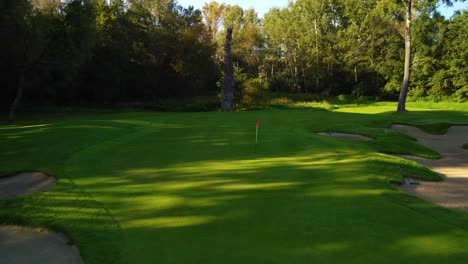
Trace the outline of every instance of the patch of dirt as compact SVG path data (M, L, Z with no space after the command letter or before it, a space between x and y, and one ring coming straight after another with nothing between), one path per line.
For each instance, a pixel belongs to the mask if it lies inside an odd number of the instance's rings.
M368 141L372 140L371 138L364 136L356 134L341 133L329 132L320 132L316 134L318 134L324 136L336 137L339 138L348 139L362 141Z
M445 135L431 135L417 128L403 125L393 125L392 129L409 135L415 138L422 144L441 153L442 158L437 160L432 160L406 155L396 155L396 156L415 161L441 174L445 179L441 182L433 182L419 181L419 185L403 184L397 188L417 196L428 201L447 207L462 210L468 212L468 150L461 147L468 139L468 126L456 126L450 127Z
M41 172L23 172L15 175L3 178L0 178L0 199L6 199L15 197L47 190L55 185L56 179Z
M61 264L65 263L70 264L79 264L83 263L75 246L67 245L68 239L63 235L40 229L35 229L24 227L7 225L9 226L0 226L0 256L2 264L27 264L31 263L42 264Z

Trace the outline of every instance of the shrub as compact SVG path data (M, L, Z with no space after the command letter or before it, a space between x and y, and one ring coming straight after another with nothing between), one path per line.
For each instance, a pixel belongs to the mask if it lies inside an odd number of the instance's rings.
M347 101L352 100L353 97L351 95L347 94L341 94L337 96L337 99L340 101Z
M242 106L248 109L258 106L263 106L266 102L268 97L267 94L268 87L258 79L252 79L244 82L244 83L240 102Z
M278 97L270 100L269 104L272 106L288 106L294 103L293 102L291 99L290 99L286 97Z

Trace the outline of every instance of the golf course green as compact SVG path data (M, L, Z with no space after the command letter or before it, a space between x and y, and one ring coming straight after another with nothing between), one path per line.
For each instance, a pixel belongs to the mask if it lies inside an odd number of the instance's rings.
M57 185L48 191L8 200L0 200L0 222L46 227L63 232L76 244L85 263L332 263L468 263L468 214L435 205L400 191L393 186L405 176L440 181L440 176L417 163L385 154L408 154L437 159L439 154L417 143L413 138L389 129L392 124L407 124L421 127L427 131L441 132L452 124L468 124L468 106L461 104L448 110L442 105L409 104L409 112L397 115L395 103L373 103L364 105L338 105L331 110L305 105L300 108L227 113L216 112L198 113L113 112L95 111L27 116L15 124L0 123L0 175L9 175L21 171L42 171L58 178ZM370 137L371 141L357 141L321 136L318 132L354 133ZM257 144L255 144L255 121L261 119Z

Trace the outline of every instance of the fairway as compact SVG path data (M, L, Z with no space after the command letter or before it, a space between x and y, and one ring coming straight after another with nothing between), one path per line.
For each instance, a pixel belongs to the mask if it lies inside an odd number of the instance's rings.
M409 113L395 114L396 104L379 103L329 110L307 106L296 109L225 113L88 112L29 117L13 125L5 123L0 125L0 174L5 175L20 171L43 171L58 178L57 185L48 191L10 200L0 200L0 221L49 227L63 232L77 245L85 263L468 263L468 214L431 204L396 189L393 185L407 175L420 179L441 180L439 175L414 162L384 154L407 154L430 158L439 158L437 153L419 144L410 137L389 129L392 124L412 124L427 129L445 129L451 124L468 124L468 107L461 105L458 110L424 109L418 104L409 104ZM318 132L354 133L370 137L370 141L357 141L321 136ZM257 145L255 141L256 118L261 120Z

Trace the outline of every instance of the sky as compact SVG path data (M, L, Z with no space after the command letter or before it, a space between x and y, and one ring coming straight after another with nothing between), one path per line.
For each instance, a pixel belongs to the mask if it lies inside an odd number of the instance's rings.
M253 7L259 15L259 17L263 17L264 14L268 12L271 8L275 7L279 7L279 8L287 6L289 0L216 0L216 2L229 4L232 5L236 4L244 8L244 9ZM201 9L206 2L210 2L212 0L178 0L178 3L185 7L192 5L197 9Z
M460 10L465 9L463 10L468 10L468 1L464 1L466 2L455 2L453 6L454 7L449 7L439 8L442 14L443 15L447 18L450 18L455 10Z
M261 17L273 7L286 7L290 0L216 0L221 3L221 2L232 5L237 4L245 9L253 7ZM453 7L449 8L442 6L439 9L446 18L450 18L455 10L468 9L468 1L462 2L455 2ZM187 8L190 5L194 6L197 9L201 9L204 4L212 0L178 0L178 3Z

